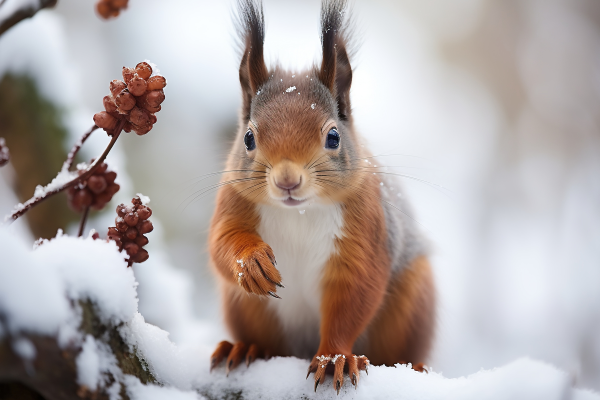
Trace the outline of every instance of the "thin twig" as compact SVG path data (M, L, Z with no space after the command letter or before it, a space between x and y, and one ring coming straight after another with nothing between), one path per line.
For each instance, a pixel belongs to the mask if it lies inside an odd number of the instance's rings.
M112 137L107 147L99 158L98 158L88 167L84 173L56 189L45 193L42 197L33 197L23 204L23 207L12 213L8 219L8 221L13 222L32 208L48 198L69 188L80 182L87 180L103 162L119 137L124 126L127 121L123 118L117 126L112 135Z
M84 210L81 219L79 228L78 237L81 237L85 228L85 226L89 212L90 208L90 206L86 206Z
M34 5L29 5L28 7L18 8L15 10L13 14L1 20L0 21L0 35L4 34L6 31L21 21L27 18L33 17L36 13L42 9L51 7L56 6L57 0L40 0Z
M67 172L71 168L77 154L80 149L85 142L94 131L99 128L96 124L90 130L83 135L80 139L73 147L70 151L67 158L63 164L62 170Z

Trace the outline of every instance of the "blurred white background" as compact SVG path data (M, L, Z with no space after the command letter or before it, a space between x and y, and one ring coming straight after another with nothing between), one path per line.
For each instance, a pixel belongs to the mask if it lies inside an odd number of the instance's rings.
M356 58L352 92L355 121L375 154L386 155L377 161L393 170L431 183L403 179L414 206L415 216L431 240L439 297L439 328L431 366L450 378L505 364L523 355L551 363L570 373L576 386L600 390L600 1L589 0L355 0L354 8L361 46ZM193 309L199 320L221 323L214 280L207 265L206 234L213 209L214 191L188 204L185 198L217 182L217 178L194 183L193 178L221 169L236 126L240 96L235 34L231 19L234 1L182 0L131 0L129 9L108 23L95 16L92 0L59 0L58 6L20 24L0 38L0 73L10 70L33 75L44 94L66 110L65 121L75 139L92 124L92 115L100 109L110 80L120 78L120 68L149 58L167 78L166 99L154 129L145 137L124 136L115 157L125 180L119 202L139 191L151 197L154 216L161 223L162 244L175 265L188 273L194 288ZM265 0L266 52L271 62L278 61L295 72L319 59L319 1ZM103 146L106 140L99 134L89 146ZM8 201L4 195L1 212L6 214ZM107 221L95 221L102 232Z

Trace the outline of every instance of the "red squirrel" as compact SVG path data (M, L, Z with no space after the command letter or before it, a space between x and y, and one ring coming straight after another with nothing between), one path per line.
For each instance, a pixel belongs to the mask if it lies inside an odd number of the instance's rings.
M370 163L371 157L354 126L350 101L352 71L349 55L346 0L323 0L321 12L322 63L308 70L294 74L278 66L268 69L263 57L264 25L262 6L253 0L238 0L240 29L243 51L239 72L243 100L239 127L218 192L216 209L210 227L209 246L211 262L218 278L226 324L235 342L221 342L211 357L211 370L225 359L227 374L244 360L248 366L254 359L278 356L292 356L311 359L307 377L314 372L315 391L327 373L333 373L333 387L339 392L346 373L354 386L358 384L360 372L370 365L387 365L408 362L418 365L426 360L433 336L435 315L435 291L424 240L407 212L408 205L399 194L398 185Z

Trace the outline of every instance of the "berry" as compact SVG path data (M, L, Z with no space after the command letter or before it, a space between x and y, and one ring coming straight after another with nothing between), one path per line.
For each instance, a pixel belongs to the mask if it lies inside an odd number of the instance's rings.
M146 62L140 62L135 68L123 67L122 74L124 79L111 81L109 87L111 95L103 98L104 111L97 113L94 117L94 121L97 126L104 129L109 135L113 135L119 123L124 121L123 130L128 133L133 131L138 135L144 135L149 132L157 121L155 113L159 112L165 99L165 95L163 90L166 85L166 80L163 76L157 75L152 76L152 66Z
M153 224L147 219L153 214L149 207L144 205L139 197L132 198L132 205L119 204L116 209L117 215L115 222L115 227L108 228L108 240L114 241L118 248L125 251L129 256L128 265L130 266L134 263L140 263L145 261L149 258L149 254L143 247L148 244L148 239L144 234L153 231Z
M99 0L96 6L96 10L99 15L105 19L118 16L122 9L126 9L128 4L128 0Z
M102 209L112 198L118 191L121 187L115 181L117 174L113 171L107 171L108 167L106 163L102 163L90 177L85 181L70 187L67 192L69 205L75 211L80 212L89 207L98 210ZM84 172L84 168L78 171L80 175Z

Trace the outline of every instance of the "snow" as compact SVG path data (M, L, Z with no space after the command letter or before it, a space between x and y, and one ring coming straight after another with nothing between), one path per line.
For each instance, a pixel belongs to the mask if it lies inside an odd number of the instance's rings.
M145 206L149 205L150 201L151 201L149 197L144 195L141 193L137 193L137 195L140 199L143 205Z
M288 94L289 93L293 91L296 90L296 86L292 86L288 88L285 90Z
M33 253L33 257L47 268L55 271L61 278L64 289L70 298L74 300L91 299L94 303L103 305L99 310L99 316L104 322L117 323L130 320L137 310L137 296L135 288L137 285L131 269L127 268L124 255L120 253L114 243L101 240L82 239L77 237L61 236L41 246Z
M81 351L76 360L79 384L93 390L105 387L113 399L118 398L119 386L115 383L109 387L109 376L125 385L132 399L201 399L203 395L220 398L228 393L243 392L245 398L288 399L338 399L329 376L314 394L314 379L304 379L309 361L293 358L274 358L267 361L257 360L247 369L243 364L226 377L223 365L209 374L209 358L219 336L208 333L200 321L195 321L189 307L191 287L184 285L185 276L178 276L158 249L158 261L142 279L143 285L151 289L160 286L172 302L159 313L166 314L183 310L175 320L165 323L190 332L189 336L180 335L179 343L172 342L169 332L148 323L138 311L137 285L132 268L127 268L125 260L114 245L100 240L77 238L59 234L56 238L43 242L35 251L2 227L0 231L0 250L4 260L0 267L0 314L4 315L8 330L16 335L26 331L57 336L61 327L71 333L71 339L80 342ZM340 396L350 399L396 398L459 399L562 399L567 392L577 399L600 399L597 394L572 389L569 375L548 364L525 358L493 370L482 371L465 377L449 379L439 372L419 373L404 365L392 367L369 366L369 375L362 373L356 390L346 378ZM110 348L101 340L72 331L73 319L79 318L76 310L69 308L68 300L93 300L101 320L115 324L124 323L119 329L124 340L146 363L160 385L142 385L137 378L124 375L119 369ZM24 359L35 359L35 348L28 340L17 338L12 345ZM146 265L140 265L136 271L143 271Z
M150 384L148 385L144 385L136 378L132 376L126 376L125 380L127 387L127 393L132 400L197 400L204 399L204 397L194 392L188 391L183 391L170 387L164 387Z
M77 383L80 385L84 385L89 389L93 391L97 389L100 378L100 359L96 342L93 336L88 334L85 339L84 343L83 343L81 352L76 360L78 374Z
M12 342L12 347L15 352L23 359L27 360L31 360L35 358L37 352L35 347L33 343L29 340L25 338L19 338Z
M69 311L69 306L67 300L64 296L63 284L58 275L36 259L25 243L3 227L0 231L0 245L2 257L0 264L0 301L1 311L5 318L6 328L11 332L26 331L52 335L57 333L61 322L67 319Z
M152 69L152 73L151 76L161 75L160 70L156 64L147 59L145 59L144 62L148 63Z
M61 170L57 175L48 185L44 186L38 185L35 190L33 197L37 199L43 197L52 191L58 189L75 178L77 177L77 173L63 170Z

